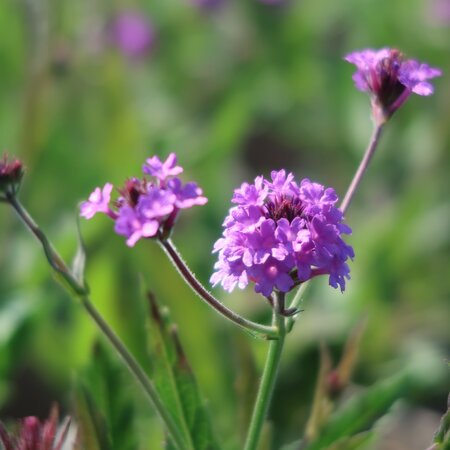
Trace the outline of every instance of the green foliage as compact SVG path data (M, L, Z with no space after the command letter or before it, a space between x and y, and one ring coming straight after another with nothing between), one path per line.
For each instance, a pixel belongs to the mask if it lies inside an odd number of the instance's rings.
M67 262L76 254L73 208L97 186L138 174L145 157L177 152L187 180L197 180L210 201L204 207L180 215L173 238L200 280L207 281L215 261L211 252L234 190L240 183L282 167L333 187L343 195L370 135L369 98L354 88L351 78L353 68L341 58L350 51L367 47L397 46L409 56L443 68L444 76L436 81L435 95L425 98L411 97L389 124L379 150L347 216L356 255L348 288L344 295L331 291L324 280L315 280L301 308L305 309L288 338L270 416L274 449L294 438L307 423L319 371L317 343L325 340L332 356L340 355L353 325L365 314L369 320L352 382L368 387L385 372L392 374L411 360L426 369L427 389L416 386L404 393L411 405L438 410L448 390L448 379L435 368L446 356L450 335L448 319L450 236L449 185L450 155L449 98L450 48L449 29L433 0L348 0L291 0L281 7L252 0L227 0L224 8L206 13L195 8L190 0L134 1L132 6L150 18L158 36L153 50L141 61L130 61L99 34L126 2L3 1L0 7L0 137L0 147L24 159L26 171L20 196ZM145 368L149 358L142 324L145 314L138 306L138 272L142 274L163 304L169 307L200 386L224 450L240 450L239 437L246 426L266 342L250 342L256 366L244 368L251 356L232 325L222 322L194 298L152 242L142 242L130 250L112 230L111 222L102 217L82 224L88 256L86 272L94 303ZM73 376L88 367L108 377L126 397L133 381L121 381L92 357L91 348L98 335L87 317L49 277L49 269L34 238L30 236L3 202L0 206L0 408L1 420L47 410L57 400L64 414ZM162 438L160 423L139 395L128 396L140 418L133 426L142 448L159 449ZM232 308L253 319L267 321L267 304L249 291L227 294L217 289L218 296ZM30 395L26 403L18 403L16 393L24 389L17 372L29 363L37 370L52 398ZM87 383L82 417L101 413L111 446L110 406ZM187 429L195 424L191 409L178 400L173 376L165 388L166 401L173 406L174 416ZM195 404L205 405L189 382L186 391ZM163 367L152 369L162 385ZM166 368L176 363L172 346ZM431 443L436 424L423 439ZM129 424L115 433L130 433ZM190 420L181 418L186 409Z
M184 436L186 444L186 448L198 450L214 450L219 448L213 436L209 414L199 392L196 380L180 342L176 326L171 320L167 309L161 309L153 295L149 294L150 311L149 340L150 356L152 363L152 379L168 410L172 414ZM174 449L173 444L169 441L166 449Z
M85 372L84 377L76 381L77 387L75 394L76 416L80 423L79 437L87 450L105 450L114 449L133 450L137 448L138 438L136 431L135 422L136 403L134 390L130 388L129 374L112 354L110 348L106 348L104 343L98 343L93 350L92 366Z
M450 405L446 412L443 416L440 423L439 427L434 437L433 442L437 445L436 450L450 450ZM450 396L449 399L450 401Z
M410 375L402 374L375 384L363 392L354 396L344 405L335 412L331 417L329 421L321 430L317 438L313 442L306 444L305 450L320 450L326 448L330 450L344 448L337 445L341 442L351 442L353 446L360 442L365 442L364 437L357 438L353 438L353 436L371 428L378 419L388 412L393 403L404 395L411 387ZM344 440L351 438L351 441Z

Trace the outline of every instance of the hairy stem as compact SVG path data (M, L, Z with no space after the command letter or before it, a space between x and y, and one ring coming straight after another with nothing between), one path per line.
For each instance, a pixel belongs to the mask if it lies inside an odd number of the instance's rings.
M374 125L374 127L372 135L365 153L346 193L340 207L341 211L345 214L356 191L360 183L377 148L382 131L383 131L384 123Z
M277 293L273 313L273 325L278 328L278 339L274 340L270 342L266 361L255 403L245 445L244 450L256 450L260 439L263 426L268 410L272 396L277 376L280 361L283 348L286 331L285 326L285 321L284 316L280 315L279 306L284 300L284 293Z
M384 123L375 124L368 146L356 172L348 188L340 207L343 214L345 214L358 187L378 146L381 135L384 127ZM310 280L303 283L297 291L288 309L297 309L301 302L303 295L310 283ZM297 316L295 315L286 319L286 324L287 332L290 332Z
M185 450L186 446L180 431L172 417L165 407L150 379L142 368L120 339L110 327L90 301L87 288L80 283L73 274L54 248L44 233L26 210L14 196L10 195L6 199L16 211L27 227L41 243L48 261L53 270L67 282L65 286L69 285L71 294L80 299L82 305L97 326L100 331L110 344L117 352L126 366L150 400L151 404L159 414L176 446L177 450Z
M87 296L81 296L81 302L86 311L109 342L120 356L129 370L150 400L152 404L159 414L175 443L178 450L183 450L187 448L180 431L177 425L168 411L167 411L154 386L140 365L128 350L120 339L110 327L93 305Z
M221 302L217 299L201 284L190 270L186 264L170 239L158 241L170 259L174 264L182 277L186 282L199 297L211 307L224 317L254 334L255 332L268 338L277 338L278 334L276 326L268 326L253 322L241 316L228 308Z

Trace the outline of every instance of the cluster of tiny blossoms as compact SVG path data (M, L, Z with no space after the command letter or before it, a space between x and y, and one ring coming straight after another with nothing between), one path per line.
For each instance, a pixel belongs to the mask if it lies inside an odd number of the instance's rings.
M406 59L399 50L390 48L383 48L378 50L368 49L348 54L344 59L356 66L357 70L352 77L358 90L369 92L372 97L373 106L381 111L374 111L377 119L383 121L389 118L408 98L413 93L423 96L431 95L434 90L432 85L428 80L441 75L441 70L419 62L413 59Z
M232 291L236 285L243 289L251 280L255 283L255 291L267 297L275 290L287 292L297 285L317 275L328 274L330 285L343 291L345 287L345 278L349 279L349 268L346 261L354 256L353 249L342 240L341 234L351 234L351 229L343 223L343 216L340 210L334 206L339 199L334 190L304 178L298 185L291 174L281 170L271 172L271 182L260 176L256 178L254 184L243 183L235 192L232 201L238 206L232 207L224 222L223 237L216 242L214 250L220 254L210 281L215 285L219 283L228 291Z
M120 197L111 205L112 184L106 183L102 189L96 188L87 201L80 205L81 215L87 219L91 218L97 213L103 213L115 220L115 232L126 237L128 246L133 247L140 238L166 237L170 232L181 209L189 208L195 205L204 205L208 199L202 195L202 191L193 181L183 185L181 180L176 176L183 171L182 167L176 165L176 155L172 153L163 163L157 156L147 159L143 167L143 173L153 178L149 180L145 177L141 179L133 178L126 180L124 188L119 189Z

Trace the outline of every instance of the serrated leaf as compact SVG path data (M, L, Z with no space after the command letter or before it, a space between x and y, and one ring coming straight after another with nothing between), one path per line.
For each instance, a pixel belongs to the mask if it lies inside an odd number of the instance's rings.
M410 377L404 374L383 381L376 384L360 394L353 397L346 404L333 414L328 422L321 430L320 436L306 446L304 450L322 450L335 443L340 439L350 437L365 430L369 429L374 422L388 411L394 402L404 394L410 385Z
M214 450L219 448L213 434L208 412L200 395L197 383L181 344L176 327L171 320L167 309L161 309L152 294L148 295L150 305L149 346L153 362L152 375L156 387L167 409L172 415L183 435L188 449L195 450ZM175 448L169 440L166 445L167 450Z

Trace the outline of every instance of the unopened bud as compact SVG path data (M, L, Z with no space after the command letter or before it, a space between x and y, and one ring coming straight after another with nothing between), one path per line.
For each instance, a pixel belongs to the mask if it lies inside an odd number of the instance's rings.
M0 192L15 195L20 187L20 183L24 173L23 165L21 161L15 158L8 162L9 157L6 152L0 160Z

